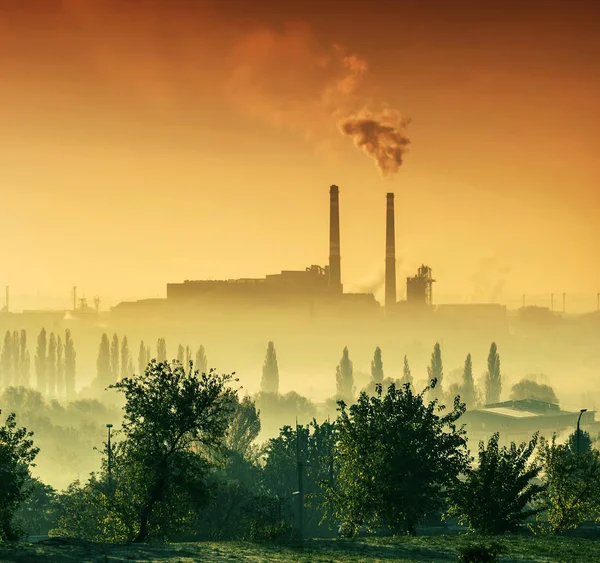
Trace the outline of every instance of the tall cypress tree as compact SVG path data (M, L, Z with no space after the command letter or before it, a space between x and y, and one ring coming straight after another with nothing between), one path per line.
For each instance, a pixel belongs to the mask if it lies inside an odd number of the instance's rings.
M119 339L116 333L113 336L112 341L110 347L110 370L113 382L119 381L120 369L120 354Z
M339 364L336 369L336 382L337 396L347 404L353 403L355 389L354 385L353 370L353 364L349 357L349 352L347 347L345 347Z
M462 394L462 399L469 408L473 408L476 400L474 379L473 377L471 353L469 353L466 358L464 366L462 388L461 390Z
M190 347L188 346L186 346L185 355L185 367L187 371L189 368L190 363L192 360L192 352Z
M4 383L5 388L13 385L13 340L11 332L7 331L5 335L3 348L0 360Z
M277 394L279 391L279 374L277 358L274 344L271 340L268 344L266 355L262 370L261 391L267 393L272 393Z
M375 349L373 361L371 363L371 373L372 379L375 384L382 384L384 377L383 366L381 349L378 347Z
M121 379L126 377L130 377L133 375L133 371L129 371L130 365L131 365L130 358L130 353L129 349L127 336L125 335L122 340L121 345Z
M185 349L183 345L179 343L177 354L177 360L180 364L184 365L185 355Z
M57 355L56 350L56 338L53 332L50 335L48 342L47 371L46 369L48 394L52 397L56 397L56 359Z
M22 329L20 335L20 342L19 351L21 359L20 360L21 374L20 378L22 386L29 386L30 382L30 354L28 350L27 343L27 331L24 329Z
M157 344L157 362L162 363L167 361L167 349L166 342L165 338L159 338Z
M57 392L58 396L63 397L65 394L65 365L63 355L64 349L64 345L60 336L61 335L57 335L56 342L56 384Z
M152 357L151 347L148 345L146 348L146 365L150 363L150 362L153 358Z
M37 380L37 389L44 395L48 394L47 393L46 362L47 362L47 341L45 328L42 328L38 336L35 361L35 365Z
M104 333L101 338L98 354L97 363L97 375L98 383L102 386L106 386L112 383L111 355L109 339L106 333Z
M14 330L12 336L12 363L13 385L18 386L22 385L21 378L21 366L20 343L20 338L18 330Z
M499 402L502 388L500 368L500 358L497 350L497 346L495 342L492 342L488 357L488 367L485 379L485 388L486 404L491 404Z
M401 384L403 385L408 384L412 384L413 383L413 379L407 356L405 354L404 358L403 371L403 376L401 380Z
M433 350L430 363L428 367L428 376L429 380L436 379L437 381L436 387L434 391L436 391L437 396L441 396L443 392L442 384L443 380L443 368L440 345L436 343Z
M201 373L207 373L208 369L207 358L205 353L205 349L202 344L197 351L196 356L195 369Z
M76 367L76 354L73 340L71 336L71 331L66 328L65 333L64 354L65 352L65 388L67 399L73 399L75 395Z
M147 364L148 366L149 360L146 355L146 347L143 340L140 343L138 358L138 366L139 374L144 374Z

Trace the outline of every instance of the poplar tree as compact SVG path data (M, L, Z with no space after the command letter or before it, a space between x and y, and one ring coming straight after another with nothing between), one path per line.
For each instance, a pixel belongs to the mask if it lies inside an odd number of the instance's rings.
M21 374L20 378L22 386L29 386L30 380L30 354L27 347L27 331L24 329L22 329L20 335L20 352L21 361L20 359Z
M48 342L47 371L47 382L48 394L52 397L56 395L56 348L56 338L53 332L50 335Z
M428 372L428 377L430 381L436 378L437 382L435 386L437 390L437 395L441 396L443 392L442 386L443 376L443 368L440 345L436 343L433 350L430 363L427 370Z
M118 381L120 373L120 354L119 339L116 333L113 336L112 341L110 347L110 370L112 378L112 381Z
M492 342L488 357L488 368L485 377L485 390L486 404L491 404L499 402L502 388L500 368L500 358L497 350L497 346L495 342Z
M382 384L384 377L383 366L381 349L378 347L375 349L373 361L371 363L371 373L372 379L375 384Z
M336 369L336 386L338 399L344 401L344 403L349 404L353 401L355 391L353 373L353 364L349 357L349 352L347 347L345 347L339 364Z
M64 396L65 392L65 365L63 355L64 349L64 345L60 336L61 335L57 335L56 342L56 384L57 392L59 396Z
M138 358L138 366L139 374L143 374L149 362L149 360L146 355L146 347L143 340L140 343Z
M189 368L189 365L192 360L192 352L190 347L188 346L186 346L185 355L185 363L186 369Z
M7 331L5 335L3 348L2 349L2 353L0 357L0 363L2 371L4 384L5 387L9 387L13 385L13 363L12 359L13 353L13 344L11 332Z
M167 360L167 351L166 342L165 338L159 338L157 344L157 362L159 363L168 361Z
M70 330L66 328L65 333L65 341L64 345L65 349L65 389L67 398L71 399L74 398L75 392L76 364L76 354Z
M475 395L475 388L472 367L472 363L471 354L468 354L465 361L463 373L463 379L461 393L462 391L462 399L468 407L473 407L475 403L476 396Z
M279 374L277 358L274 344L271 340L268 344L266 355L262 370L261 391L265 393L272 393L277 394L279 391Z
M405 354L404 358L403 371L403 376L401 380L401 384L403 385L408 384L412 384L413 380L413 379L407 356Z
M183 365L185 357L185 350L182 344L179 344L177 354L177 361L181 364Z
M42 328L38 336L35 361L35 365L37 381L37 388L44 396L47 392L46 365L47 357L47 341L45 328Z
M97 376L99 384L103 386L111 384L111 377L112 373L111 366L111 362L110 345L108 337L106 333L104 333L101 338L97 361Z
M205 352L205 348L201 344L196 354L196 358L195 367L200 373L200 374L207 373L208 369L207 358Z
M133 371L129 371L131 363L130 358L130 353L129 349L127 336L125 335L122 340L121 345L121 378L127 377L131 377L133 375Z
M14 330L12 336L12 363L13 385L16 386L22 385L21 380L21 366L20 343L20 338L18 330Z

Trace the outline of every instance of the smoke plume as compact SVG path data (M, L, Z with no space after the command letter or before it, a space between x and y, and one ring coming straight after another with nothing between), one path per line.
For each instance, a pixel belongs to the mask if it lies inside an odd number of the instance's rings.
M404 131L406 124L397 111L387 109L378 114L365 112L361 115L344 119L340 124L340 129L343 134L353 138L356 146L361 149L369 156L375 160L381 172L385 176L396 173L402 164L410 142Z

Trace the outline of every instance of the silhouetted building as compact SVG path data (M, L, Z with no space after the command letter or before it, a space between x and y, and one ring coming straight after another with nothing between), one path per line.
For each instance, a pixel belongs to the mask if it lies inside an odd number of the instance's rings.
M432 306L432 285L435 281L432 277L432 273L431 269L423 264L418 270L417 276L407 278L407 303L411 305L421 305Z

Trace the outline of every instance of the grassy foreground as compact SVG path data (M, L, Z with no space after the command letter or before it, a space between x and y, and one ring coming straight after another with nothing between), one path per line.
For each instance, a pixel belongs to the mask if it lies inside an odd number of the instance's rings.
M35 563L131 563L154 562L167 563L224 562L329 563L346 562L355 563L362 562L385 563L456 562L456 547L466 539L456 536L429 536L412 538L362 538L355 540L311 540L297 546L271 543L219 542L136 545L95 544L80 542L61 544L59 539L35 544L0 545L0 562ZM499 540L507 551L498 559L504 563L542 562L547 563L590 563L600 561L600 541L591 539L552 537L540 538L523 536L519 537L504 537Z

